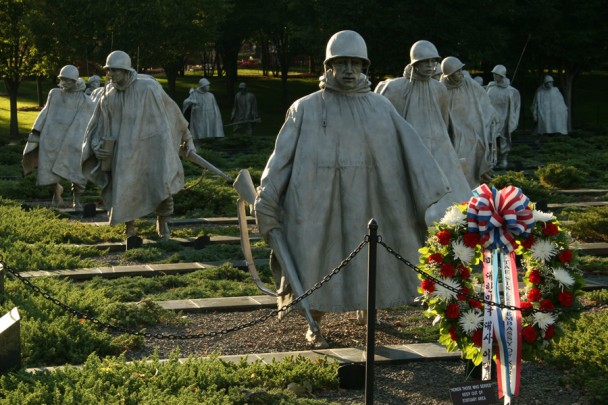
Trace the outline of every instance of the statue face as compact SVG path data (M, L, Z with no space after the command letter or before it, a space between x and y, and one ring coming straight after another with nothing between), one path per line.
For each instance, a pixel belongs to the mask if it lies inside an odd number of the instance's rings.
M462 83L464 79L464 74L461 68L459 70L447 76L447 80L450 84L454 85L458 85Z
M504 76L494 73L493 72L493 77L495 82L500 83L502 83L504 80Z
M548 89L552 88L553 86L553 82L546 82L545 84L544 82L544 87Z
M346 58L337 58L330 61L331 68L338 87L347 90L355 88L363 68L363 60L356 58Z
M414 70L420 75L424 77L430 78L435 74L435 70L438 62L434 59L425 59L419 61L414 64Z
M126 84L127 76L128 78L127 71L123 69L113 68L108 68L108 73L110 77L112 82L118 84L118 85L122 85Z
M67 78L60 78L60 85L63 89L67 90L71 90L75 85L76 84L76 80L71 79Z

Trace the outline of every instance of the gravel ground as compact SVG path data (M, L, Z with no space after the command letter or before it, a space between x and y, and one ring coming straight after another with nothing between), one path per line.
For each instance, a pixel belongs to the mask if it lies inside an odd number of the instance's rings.
M311 350L304 337L307 327L304 317L292 312L282 320L271 318L257 325L218 337L197 339L146 339L144 347L126 354L131 360L148 356L157 350L160 358L166 358L174 349L179 348L182 357L216 354L224 355ZM375 365L374 404L451 404L448 386L465 382L465 362L458 360L439 361L430 360L394 365ZM522 371L520 394L513 403L538 405L551 404L585 405L594 403L587 399L574 387L560 385L559 380L567 371L558 370L538 363L524 362ZM237 312L192 313L184 315L182 325L159 325L149 328L147 332L179 335L207 333L229 328L255 320L268 313L269 308L253 311ZM378 311L379 324L376 333L376 345L416 343L426 341L415 333L417 327L428 326L429 320L422 315L420 309L412 307L404 307L397 310ZM366 342L365 326L357 325L354 313L326 314L320 326L331 348L354 347L364 347ZM359 404L365 401L365 389L355 390L340 389L313 393L314 398L340 404Z

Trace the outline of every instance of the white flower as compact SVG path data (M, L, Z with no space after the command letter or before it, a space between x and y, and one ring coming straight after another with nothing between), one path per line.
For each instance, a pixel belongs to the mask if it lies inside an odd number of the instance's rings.
M541 211L535 210L533 210L533 218L534 222L547 222L555 219L555 216L551 213L545 213Z
M460 316L459 323L466 334L471 334L481 327L483 321L483 317L481 312L476 309L466 311Z
M460 225L466 225L466 215L462 213L458 207L454 205L447 209L445 214L439 223L443 225L456 227Z
M465 264L471 264L472 261L475 255L475 251L467 246L460 240L452 242L452 248L454 252L454 258L461 260Z
M557 267L553 269L553 275L555 279L559 284L562 288L567 287L573 285L575 281L572 276L571 276L567 270L561 267Z
M546 331L547 327L550 325L555 323L556 319L555 315L553 313L545 312L535 312L533 316L534 320L533 324L535 324L544 331Z
M552 244L551 242L546 240L540 239L535 242L532 246L530 250L533 258L539 261L548 261L556 254L557 250Z
M432 294L444 300L448 301L456 297L457 293L449 289L442 286L438 283L436 283L435 290ZM447 278L439 277L438 279L456 291L459 291L461 287L458 282L451 278Z

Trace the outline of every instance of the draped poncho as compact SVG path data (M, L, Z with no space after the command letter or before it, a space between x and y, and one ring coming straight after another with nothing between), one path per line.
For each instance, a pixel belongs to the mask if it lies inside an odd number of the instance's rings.
M190 110L190 124L189 128L194 140L217 137L224 137L224 133L222 119L218 105L213 94L197 88L190 93L188 98L184 100L182 109L185 114L187 110Z

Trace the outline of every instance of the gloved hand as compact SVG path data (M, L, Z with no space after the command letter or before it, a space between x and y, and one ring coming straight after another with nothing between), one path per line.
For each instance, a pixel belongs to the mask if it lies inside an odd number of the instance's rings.
M93 151L97 159L100 160L104 160L108 159L112 157L112 151L109 151L102 148L100 148Z

